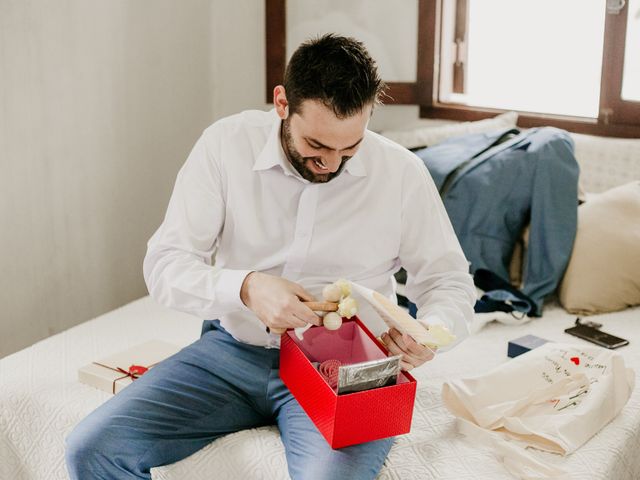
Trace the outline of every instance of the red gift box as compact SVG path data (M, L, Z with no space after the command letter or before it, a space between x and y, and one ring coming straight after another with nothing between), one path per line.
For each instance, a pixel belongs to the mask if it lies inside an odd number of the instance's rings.
M398 375L397 384L364 391L338 395L311 362L321 362L331 359L338 359L343 365L387 357L387 350L356 316L349 320L344 319L341 329L333 331L320 327L313 327L305 332L303 340L299 340L291 329L282 335L280 354L280 376L284 382L330 445L334 449L407 433L410 429L416 390L416 381L408 372L402 372Z

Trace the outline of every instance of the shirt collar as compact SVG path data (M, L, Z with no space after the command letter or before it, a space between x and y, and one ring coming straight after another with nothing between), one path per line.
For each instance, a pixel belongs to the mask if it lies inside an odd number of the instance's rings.
M273 116L273 123L266 143L256 160L253 169L254 171L267 170L277 165L281 167L283 171L286 175L294 176L308 183L297 171L291 164L287 158L282 146L280 139L280 134L281 120L273 108L271 112ZM356 154L349 160L343 170L354 176L366 176L366 169L362 161L362 145ZM366 142L367 132L365 132L365 138L362 143Z

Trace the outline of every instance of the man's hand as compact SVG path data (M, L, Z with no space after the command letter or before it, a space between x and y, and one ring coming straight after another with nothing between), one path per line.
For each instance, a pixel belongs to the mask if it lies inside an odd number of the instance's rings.
M259 272L251 272L244 280L240 293L241 299L246 306L255 313L260 320L270 329L282 329L303 327L310 323L318 326L322 324L321 318L305 305L301 301L312 301L316 299L300 285L283 278Z
M402 334L393 327L389 331L382 334L381 339L384 344L392 355L402 355L401 362L401 369L408 371L415 367L417 367L434 358L434 350L419 344L410 336L406 334Z

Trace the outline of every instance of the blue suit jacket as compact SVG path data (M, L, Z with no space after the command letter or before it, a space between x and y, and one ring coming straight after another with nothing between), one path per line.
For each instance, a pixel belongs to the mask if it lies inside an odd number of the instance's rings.
M573 141L565 131L549 127L529 129L475 157L473 156L490 146L505 133L477 134L453 138L438 145L415 152L425 164L441 192L445 206L473 272L479 268L488 269L505 279L509 278L509 266L513 250L525 227L530 223L529 245L525 255L522 291L536 302L536 310L528 315L540 316L544 297L553 292L561 279L571 254L577 226L577 197L579 169L573 153ZM446 183L446 192L441 190Z

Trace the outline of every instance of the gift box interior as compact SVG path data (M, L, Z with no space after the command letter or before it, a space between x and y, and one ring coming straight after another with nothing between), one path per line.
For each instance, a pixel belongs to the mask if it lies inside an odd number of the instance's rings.
M409 374L402 371L398 376L396 384L369 390L338 395L312 363L333 359L338 360L344 365L385 358L387 354L385 349L357 317L350 320L345 320L341 328L332 332L322 327L313 327L305 332L302 340L298 339L293 331L288 331L282 336L281 349L280 375L284 382L331 446L337 448L410 432L410 428L417 381Z

